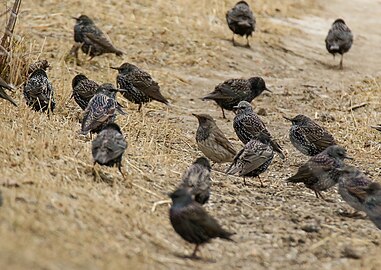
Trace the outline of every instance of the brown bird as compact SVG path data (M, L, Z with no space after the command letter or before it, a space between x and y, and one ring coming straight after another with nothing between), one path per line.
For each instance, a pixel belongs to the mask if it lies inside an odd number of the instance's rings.
M0 98L2 98L9 101L10 102L15 106L17 107L17 105L13 99L6 93L4 89L10 90L14 89L9 85L1 78L0 79Z
M236 151L233 146L218 127L214 119L210 115L204 114L192 114L197 118L199 122L199 126L196 133L196 140L199 150L207 157L214 162L219 163L231 162L236 154Z

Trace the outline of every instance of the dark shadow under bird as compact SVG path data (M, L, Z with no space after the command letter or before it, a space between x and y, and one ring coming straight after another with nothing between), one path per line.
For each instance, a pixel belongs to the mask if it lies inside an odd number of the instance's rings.
M289 132L289 137L291 142L295 148L305 155L313 156L322 152L328 147L332 145L336 145L335 139L333 137L327 130L320 126L310 118L304 115L298 115L293 118L284 117L286 120L291 121L292 125Z
M13 89L10 85L5 82L1 77L0 79L0 98L7 100L15 106L17 107L17 105L15 101L5 92L5 89L12 91Z
M88 104L93 96L95 95L97 90L99 86L96 82L89 79L84 75L82 74L78 74L73 78L72 83L72 97L74 97L75 102L80 106L83 111L87 108Z
M246 36L247 43L246 47L250 47L249 41L248 37L253 35L252 34L255 30L256 20L254 15L247 2L245 1L238 1L235 6L226 13L226 20L228 25L230 29L233 33L232 41L234 46L236 45L234 38L234 34L242 36Z
M213 92L202 98L204 100L213 100L220 106L222 110L223 118L227 118L225 116L224 110L232 111L241 101L245 101L250 102L258 96L264 91L272 92L266 87L265 81L260 77L252 77L248 79L230 79L221 83L216 86Z
M151 75L134 65L129 63L124 63L118 67L110 67L113 69L118 70L118 74L116 79L118 87L127 90L122 95L131 102L135 104L139 104L138 110L140 111L142 104L150 102L153 100L169 105L168 100L162 95L160 91L160 87L158 83L152 79Z
M339 66L341 70L343 67L343 57L344 53L348 52L352 45L353 41L353 36L351 31L345 23L343 19L336 19L332 25L325 40L326 48L334 57L337 53L341 55L340 65Z
M208 214L200 204L192 200L191 194L185 189L178 189L169 195L173 203L169 212L170 221L174 229L182 238L188 242L196 245L191 257L192 258L197 258L196 254L200 245L210 242L214 238L219 238L232 241L231 237L233 233L224 230L215 219Z

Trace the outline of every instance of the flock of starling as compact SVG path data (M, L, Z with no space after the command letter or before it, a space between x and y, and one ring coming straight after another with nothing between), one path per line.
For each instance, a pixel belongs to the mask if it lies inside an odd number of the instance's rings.
M233 233L222 228L217 221L206 212L202 205L208 202L211 192L211 163L231 163L225 173L242 177L246 185L246 178L258 177L268 169L276 153L281 159L285 158L281 145L277 142L250 103L264 91L270 91L261 77L252 77L248 79L229 79L217 85L213 91L201 99L215 101L222 110L223 118L227 118L224 110L234 111L233 129L244 146L238 152L210 115L204 114L193 114L197 119L199 124L196 134L196 140L199 150L206 156L197 158L184 174L176 190L170 194L172 204L169 214L171 223L175 231L185 240L196 245L191 257L195 257L199 246L217 237L232 241ZM159 85L148 73L132 63L124 63L117 67L110 67L117 70L116 87L110 83L99 84L82 74L76 75L72 81L72 97L83 111L81 134L94 133L98 135L92 140L92 154L95 165L116 166L122 175L122 157L127 148L127 143L120 128L115 122L117 114L126 115L122 105L117 102L116 96L119 92L122 97L137 105L139 111L144 104L155 100L169 106L169 101L161 94ZM381 230L381 186L370 179L355 167L345 164L345 159L349 159L344 148L339 145L330 133L305 115L298 115L292 118L285 117L291 124L289 135L292 145L303 154L310 157L287 182L302 183L314 192L318 198L323 198L322 193L338 184L338 192L345 201L357 211L365 212L372 222ZM53 87L48 78L47 71L49 65L46 60L36 62L30 66L27 79L23 85L23 92L27 105L35 111L54 113L56 105ZM80 15L76 20L74 28L74 45L71 52L77 57L80 49L91 58L108 53L112 53L122 57L123 52L115 47L110 40L94 23L87 15ZM249 38L255 30L256 19L248 4L244 1L240 1L226 13L226 21L233 34L232 43L236 45L234 35L246 36L249 47ZM333 24L325 41L328 53L341 55L340 68L343 68L343 55L352 47L353 35L342 19L337 19ZM16 102L5 92L14 89L0 78L0 97L17 106ZM374 128L381 130L380 125Z

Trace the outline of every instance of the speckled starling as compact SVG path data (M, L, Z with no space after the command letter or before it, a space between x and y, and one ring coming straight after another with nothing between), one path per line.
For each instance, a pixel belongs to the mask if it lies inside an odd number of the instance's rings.
M130 101L135 104L139 104L139 112L143 104L154 100L158 101L167 105L169 104L168 100L161 95L159 84L152 79L151 75L134 65L129 63L124 63L119 67L110 67L119 71L116 79L118 87L126 90L123 96Z
M96 94L91 99L87 107L84 112L84 116L82 122L81 133L85 135L89 132L94 133L98 133L102 130L104 126L115 121L116 111L118 111L121 115L126 113L121 109L116 100L116 92L124 90L114 88L113 84L105 83L98 87Z
M343 147L336 145L327 148L322 152L310 158L308 162L299 167L298 172L293 176L287 179L288 182L297 183L301 182L305 184L306 187L313 190L317 198L323 198L321 192L326 190L337 184L339 180L340 172L337 168L341 168L344 164L344 159L352 159L347 156L346 150Z
M373 128L379 131L381 131L381 125L376 125L378 126L370 126Z
M260 132L255 134L255 138L250 140L244 147L235 157L233 162L227 170L227 174L235 175L234 174L238 173L238 176L244 177L244 182L246 185L245 177L258 177L261 173L265 172L271 163L274 156L274 152L271 146L270 147L271 139L266 133ZM263 186L262 181L260 186Z
M340 66L339 66L341 70L343 67L343 57L344 53L348 52L352 45L353 41L353 36L351 31L345 23L343 19L336 19L332 25L325 40L327 51L335 57L336 53L341 54Z
M254 111L250 103L246 101L241 101L238 105L234 107L237 111L233 124L234 129L239 139L246 145L251 139L255 139L257 133L262 132L272 139L270 144L274 151L276 151L280 156L283 160L285 158L280 145L276 141L271 138L271 136L264 123Z
M208 214L199 203L193 201L190 193L185 189L179 189L170 194L173 203L169 212L170 221L175 231L185 240L196 245L193 253L190 257L195 258L200 245L207 243L212 239L218 237L226 240L233 241L230 237L234 234L227 231L222 228L215 219Z
M47 70L50 66L47 60L39 60L35 62L30 65L28 71L28 75L29 75L35 71L35 70L39 69L43 69L44 71L48 71Z
M253 35L252 34L255 30L256 19L247 2L245 1L239 1L231 10L227 11L226 16L227 23L230 29L233 33L232 41L235 46L234 34L242 36L246 36L247 42L247 47L251 47L250 46L248 37Z
M238 105L240 101L246 101L250 103L253 99L260 95L263 91L267 91L271 92L266 86L265 81L260 77L252 77L247 80L245 79L230 79L216 86L214 91L201 99L206 100L213 100L220 106L222 110L223 118L227 118L225 116L224 109L230 111L234 110L234 106Z
M233 146L218 127L214 119L210 115L204 114L192 114L197 118L199 122L199 126L196 133L196 140L199 150L208 158L214 162L218 163L231 162L234 158L236 151Z
M99 86L96 82L89 79L84 75L82 74L78 74L73 78L72 83L72 96L78 105L84 110L86 109L88 104L91 99L95 94Z
M44 112L47 110L53 112L55 108L56 104L54 98L54 90L44 69L38 69L31 73L24 85L23 93L26 100L27 105L36 111L40 111Z
M308 117L304 115L298 115L293 118L289 118L285 117L284 118L292 122L292 125L290 129L289 134L290 140L294 147L302 153L309 156L313 156L320 153L328 147L336 144L335 140L331 134Z
M84 53L88 55L92 58L106 53L113 53L119 56L123 55L122 51L114 47L110 40L94 23L87 15L82 15L77 18L72 17L77 21L74 27L74 39L76 43L82 44L81 48Z
M5 89L10 90L14 89L9 85L1 78L0 79L0 98L2 98L9 101L10 102L15 106L17 107L17 105L13 99L5 92Z

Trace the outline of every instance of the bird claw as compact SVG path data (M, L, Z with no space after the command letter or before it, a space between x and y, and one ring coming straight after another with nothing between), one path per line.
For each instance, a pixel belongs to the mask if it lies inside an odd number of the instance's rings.
M166 204L170 205L171 201L172 200L161 200L163 201L158 201L154 203L151 209L151 212L155 212L157 206L164 204Z

